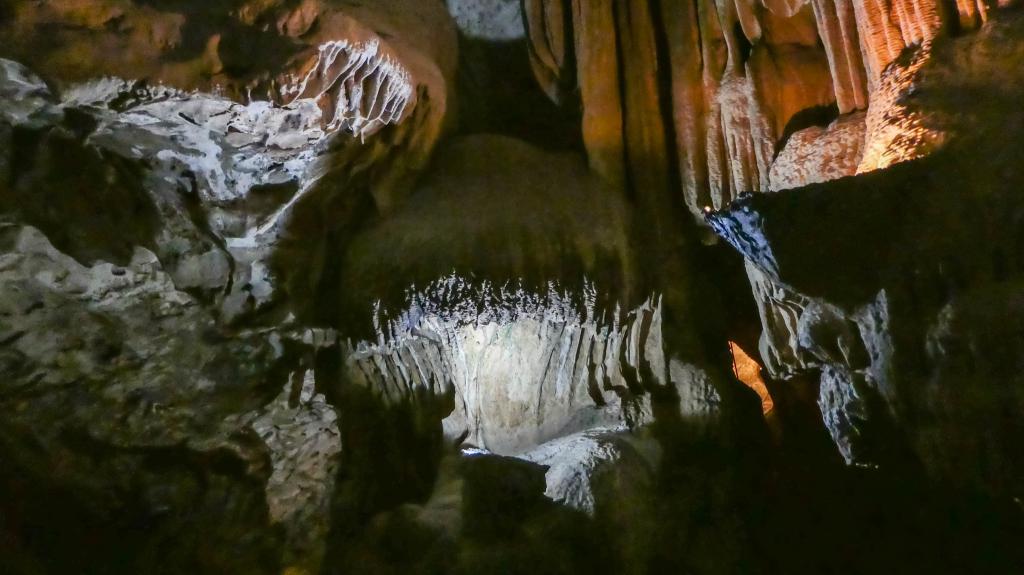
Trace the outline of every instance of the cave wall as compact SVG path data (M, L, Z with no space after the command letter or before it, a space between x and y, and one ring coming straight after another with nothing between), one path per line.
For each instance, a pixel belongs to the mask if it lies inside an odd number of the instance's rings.
M652 389L671 388L679 413L695 420L714 420L718 410L718 387L703 349L670 344L663 333L673 329L686 335L685 341L698 341L696 322L682 322L665 329L664 292L642 273L644 247L635 242L633 209L575 154L551 152L502 135L470 135L446 142L405 206L352 239L335 295L347 304L337 322L351 338L346 350L346 379L391 403L407 401L422 393L438 396L451 394L454 404L445 422L445 437L503 454L519 453L552 439L591 429L636 429L652 421Z
M807 218L804 242L785 246L795 257L822 253L814 240L864 232L813 221L811 204L765 225L745 193L800 189L927 158L954 144L964 162L981 161L980 152L963 143L981 131L989 131L996 142L1013 142L1014 136L978 110L1003 109L1003 94L1013 94L1020 81L1004 70L1018 69L1014 2L743 2L537 2L525 3L537 79L557 101L582 107L584 141L592 168L614 185L626 189L644 214L645 195L682 197L691 213L728 209L730 224L717 232L738 247L747 260L747 273L762 324L761 356L772 378L783 382L808 376L818 384L818 408L838 450L850 465L892 465L895 460L917 460L935 477L974 488L1003 490L1018 461L1010 446L969 422L998 416L1000 401L1016 402L993 390L994 404L976 397L975 415L949 415L940 401L908 383L917 377L906 373L907 346L934 349L928 329L950 332L947 315L960 312L932 310L935 327L917 329L889 323L893 314L918 325L930 320L903 318L907 287L865 287L865 280L846 271L873 262L867 246L831 255L845 270L825 273L826 267L800 267L800 275L817 287L824 282L814 274L835 274L863 292L855 302L797 287L764 225L786 226L782 220ZM977 448L986 452L990 466L985 470L952 472L951 459L977 457ZM912 181L893 175L901 184L872 180L864 186L883 185L897 197L921 193ZM929 228L901 235L908 246L931 242ZM889 434L907 433L904 450L884 445ZM956 202L953 192L935 182L937 202ZM1004 174L1008 152L986 146ZM960 249L950 245L928 255L945 261ZM834 199L852 214L875 209ZM914 429L916 417L944 422ZM986 445L958 438L988 436ZM943 364L942 352L928 354L934 364ZM981 184L964 182L962 188L981 191ZM892 234L892 230L871 226L878 235ZM1005 303L1006 314L1017 314L1011 301ZM797 207L800 199L778 200ZM1012 123L1007 110L999 121ZM953 164L958 155L941 155Z
M387 212L408 192L452 118L448 105L457 63L457 30L445 7L412 2L332 3L313 1L178 3L165 5L121 0L109 2L7 3L0 24L0 54L30 65L34 74L7 60L2 69L11 101L31 92L40 102L10 118L13 129L40 132L43 144L27 154L58 149L83 149L82 154L51 155L11 168L4 205L49 234L72 235L62 249L74 243L77 257L123 259L122 251L94 242L103 226L81 215L92 207L86 201L46 205L33 190L66 187L70 163L87 164L97 156L113 156L134 189L160 214L142 242L156 251L181 289L199 290L218 301L221 315L228 321L277 309L286 298L267 262L297 204L312 195L332 213L330 226L345 227L365 197L371 211ZM83 190L79 198L96 197L97 169L88 167L71 184ZM73 130L54 128L70 115ZM80 222L63 232L56 231L66 221Z
M553 98L582 106L584 142L593 168L616 186L632 185L641 190L668 187L698 216L704 207L721 208L742 192L775 190L874 169L919 155L911 145L892 152L894 121L910 122L894 100L910 83L905 72L898 81L886 69L906 50L924 50L937 35L969 33L988 20L993 11L1012 2L878 0L865 2L843 0L627 1L571 2L564 0L528 0L525 4L534 67L539 82ZM812 126L824 127L838 115L843 124L867 124L865 144L851 146ZM794 157L813 156L822 148L838 160L823 166L812 159L794 161ZM853 161L862 145L869 159ZM784 159L777 158L783 147L790 148ZM880 151L896 157L879 161Z
M299 328L268 262L298 200L312 196L329 205L337 226L386 210L407 191L450 120L449 87L454 85L457 34L444 6L417 2L340 3L310 2L0 2L0 269L0 349L3 470L0 569L6 572L317 572L324 558L341 447L338 413L324 395L331 378L313 374L313 356L336 337L307 325ZM336 198L358 198L361 214Z
M18 563L17 572L350 572L353 565L382 572L673 572L718 573L912 570L924 549L929 573L953 561L1007 563L1018 557L1015 531L983 516L995 507L1018 526L1021 489L1021 269L1020 152L1009 143L1021 132L1021 28L1003 2L554 0L331 0L120 0L24 2L0 0L0 57L0 72L0 488L0 569ZM729 376L727 342L735 336L765 367L761 398ZM753 302L725 245L696 248L686 213L732 206L708 215L708 225L745 257ZM759 354L718 315L754 303L763 329ZM516 92L529 63L547 98L572 112L539 111ZM799 437L776 426L803 393L815 411ZM930 492L933 482L954 487L951 508L895 490ZM457 126L455 91L488 100ZM459 76L478 89L455 88L456 38L473 73ZM969 527L929 528L948 516L975 518ZM493 121L507 103L521 108ZM775 421L762 416L773 396ZM800 451L821 439L822 453Z
M1021 58L1024 19L1018 11L1005 13L975 34L934 41L928 61L917 64L916 90L900 104L916 112L921 130L947 133L945 146L929 155L850 178L766 195L748 195L707 219L719 234L744 255L762 321L761 355L770 374L781 381L809 377L819 382L818 403L823 419L843 457L852 465L921 466L932 478L965 488L1013 497L1021 492L1021 453L1015 438L1019 436L1021 338L1020 281L1024 272L1020 228L1020 147L1013 143L1022 119L1019 107L1005 105L1024 95L1024 79L1015 65Z

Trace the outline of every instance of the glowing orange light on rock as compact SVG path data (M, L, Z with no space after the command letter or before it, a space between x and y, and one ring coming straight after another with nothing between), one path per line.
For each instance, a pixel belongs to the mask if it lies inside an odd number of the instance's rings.
M766 416L775 406L761 375L761 366L736 343L730 341L729 345L733 360L733 370L736 378L756 392L761 399L763 412Z

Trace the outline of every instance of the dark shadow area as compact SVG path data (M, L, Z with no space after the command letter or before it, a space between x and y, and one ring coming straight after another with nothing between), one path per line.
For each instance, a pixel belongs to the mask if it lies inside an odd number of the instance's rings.
M103 260L123 265L131 259L135 246L144 246L153 249L155 235L161 226L160 216L154 203L143 190L144 173L141 167L131 161L102 151L83 140L90 129L83 116L72 113L64 120L68 127L49 127L37 129L14 128L7 134L0 134L0 169L0 212L41 229L57 248L85 264ZM86 133L76 134L76 127Z
M463 134L501 134L518 138L548 150L583 150L580 126L581 118L578 107L555 105L541 90L530 68L526 40L499 42L470 38L463 35L460 39L460 59L457 92L458 98L459 132Z
M575 154L553 154L506 136L476 135L453 140L439 150L417 187L402 207L390 215L379 216L361 182L326 177L296 205L273 260L286 284L290 301L310 308L301 312L312 321L340 328L349 337L375 339L372 314L375 302L381 301L383 311L404 312L411 287L422 288L455 272L476 287L488 280L494 289L523 287L528 293L547 294L550 282L578 298L573 303L583 307L584 282L592 282L598 289L596 305L602 310L632 309L651 292L637 283L628 205L604 185Z
M81 489L86 482L39 474L40 462L17 462L6 455L0 476L0 572L18 575L65 574L102 575L210 573L231 572L241 567L254 574L278 573L281 540L273 530L269 530L263 485L246 474L243 463L230 452L201 453L180 447L135 452L96 443L84 447L91 461L87 465L95 475L95 489ZM114 475L126 469L133 469L133 481L109 481L118 488L114 492L100 488L102 475ZM78 430L78 454L88 436ZM20 440L5 432L2 440L9 445ZM4 454L16 453L23 448L4 448Z
M792 116L785 126L782 136L775 145L775 155L784 149L791 136L799 131L813 126L826 127L839 117L839 110L837 105L834 103L826 106L817 106L801 110Z

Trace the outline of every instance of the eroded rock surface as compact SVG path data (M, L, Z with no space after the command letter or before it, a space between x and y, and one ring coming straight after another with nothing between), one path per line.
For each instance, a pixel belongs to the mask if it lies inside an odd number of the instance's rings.
M100 2L74 2L18 3L5 9L10 13L0 31L4 41L4 53L47 75L63 87L106 76L164 84L188 91L219 92L236 101L265 99L281 105L309 96L322 105L327 121L344 121L357 130L383 112L403 116L418 97L434 98L443 111L445 82L455 64L452 23L443 7L404 0L389 0L374 3L271 0L217 1L199 5L186 2L161 5L133 0L115 0ZM420 94L418 89L428 85L433 94Z
M605 427L637 428L654 420L647 386L673 386L683 415L697 419L713 419L719 399L709 377L697 368L666 357L661 335L662 307L650 301L620 317L599 315L591 302L582 314L573 308L571 295L553 292L539 298L524 292L491 294L487 286L476 291L454 276L417 294L404 318L383 328L378 342L360 344L349 354L349 378L375 390L394 402L413 397L420 388L439 395L454 393L455 410L444 421L446 437L503 454L514 454L577 431Z
M924 133L915 117L903 109L899 99L911 92L915 67L928 58L928 44L952 30L967 34L998 13L993 3L957 2L954 6L934 0L856 2L848 0L742 0L735 2L665 2L532 0L525 3L536 74L541 85L559 102L577 90L583 107L583 134L592 167L614 185L622 186L628 177L649 181L642 187L669 188L697 215L706 206L721 208L743 191L768 191L848 175L853 150L866 149L858 171L875 169L929 152L940 135ZM828 129L789 138L790 133L813 125L825 127L839 114L839 125L853 126L867 109L867 142L854 143L855 134ZM838 146L852 150L821 158L814 151ZM776 171L779 188L772 183L771 172ZM905 51L917 54L897 62ZM916 143L893 139L916 138Z
M856 174L864 154L865 130L865 114L853 113L838 118L826 127L811 126L792 134L773 162L769 174L769 185L772 190L782 190L836 179Z
M1013 495L1020 493L1020 458L1013 439L1021 432L1008 414L1021 409L1020 381L1010 357L1019 355L1019 340L1005 331L1021 317L1014 292L1021 275L1020 206L1015 189L1020 177L1019 149L1002 147L1022 119L1017 111L1003 105L1003 98L1016 98L1024 84L1018 74L990 71L978 57L983 53L1019 58L1022 36L1020 15L986 26L978 35L934 43L935 56L920 68L920 96L903 104L915 112L921 127L960 135L931 156L838 182L787 191L774 197L747 196L724 213L708 215L711 226L748 258L748 268L764 329L761 348L766 367L775 378L820 373L819 405L826 424L843 456L851 463L900 465L910 451L934 476L961 486ZM954 112L965 92L979 99L970 126ZM899 208L888 205L895 196L903 197Z
M1020 564L1021 424L1022 211L1016 188L1021 181L1022 19L1003 1L700 0L430 0L0 1L0 57L0 74L0 571L18 573L669 573L976 572ZM709 225L746 258L746 275L726 245L698 246L688 213L728 205L707 215Z
M547 466L545 495L552 500L594 515L599 501L604 505L614 501L621 503L633 499L632 504L639 504L650 491L657 461L650 461L651 455L636 447L627 435L610 430L593 429L589 431L556 439L538 446L523 455L523 459Z
M42 142L23 152L35 156L25 167L14 167L11 187L27 220L41 227L75 216L82 206L63 204L64 213L30 199L32 186L68 184L55 177L89 163L106 165L113 184L94 183L103 175L88 167L81 183L94 198L99 187L132 199L150 224L130 223L138 232L127 241L153 247L181 289L200 290L220 301L224 318L235 319L261 312L281 299L265 259L277 244L281 224L299 199L312 192L324 174L334 174L329 187L351 185L353 195L372 195L377 209L385 212L404 193L416 171L424 165L446 122L448 89L454 80L455 30L444 8L411 2L329 4L310 0L301 2L264 2L156 7L137 2L18 4L0 30L4 53L33 66L60 89L51 92L39 78L7 60L4 66L12 102L4 105L13 129L31 129ZM25 115L32 105L39 107L30 123ZM41 30L57 31L43 44ZM76 154L55 154L70 147ZM222 60L240 58L237 66Z
M384 212L429 155L447 114L445 97L455 69L454 27L442 5L334 5L315 1L153 5L118 1L0 5L2 51L36 67L0 59L0 221L3 228L2 352L4 379L4 485L24 492L23 503L4 501L4 516L29 525L45 524L47 514L68 513L67 555L39 553L44 540L15 541L7 556L19 568L106 570L114 561L130 572L278 572L289 567L315 573L323 560L341 444L335 413L318 388L311 364L317 346L334 344L295 323L284 305L252 332L240 327L266 306L281 306L281 295L264 260L275 250L279 228L298 199L323 193L316 185L324 175L342 173L354 183L348 191ZM54 492L67 496L51 505L44 503Z
M267 530L269 518L261 484L269 473L268 452L252 429L231 419L259 407L267 396L269 369L281 355L270 336L254 335L229 341L218 336L216 326L191 296L176 290L152 252L139 247L125 267L103 262L88 268L59 252L34 228L3 224L2 304L3 436L8 472L23 474L25 480L72 491L82 514L99 527L104 521L149 520L153 532L175 540L175 558L157 557L143 547L125 559L141 569L170 572L189 566L262 569L259 558L272 555L276 545ZM104 526L100 544L117 550L119 525ZM205 560L212 548L231 545L240 555L216 553ZM102 553L83 561L104 561ZM46 511L29 508L25 515Z
M412 197L407 208L354 240L346 277L362 279L343 290L358 315L368 316L376 302L371 335L353 340L348 361L348 377L394 402L413 397L418 390L454 395L455 410L445 421L446 436L499 453L514 454L561 436L598 427L638 427L652 420L650 387L671 387L684 416L714 418L718 400L711 376L703 371L698 350L670 350L663 338L662 300L656 291L642 297L643 281L634 266L635 256L628 207L573 155L547 153L509 138L475 136L452 144L437 160L437 170Z

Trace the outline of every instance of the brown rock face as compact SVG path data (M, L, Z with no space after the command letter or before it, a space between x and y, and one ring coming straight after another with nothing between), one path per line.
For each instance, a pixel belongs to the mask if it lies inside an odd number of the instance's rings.
M917 89L890 103L890 115L866 119L870 146L872 129L890 138L866 149L864 160L887 165L931 150L934 134L948 134L945 146L932 154L856 176L769 195L750 195L708 219L719 234L744 254L763 329L759 351L768 372L777 380L791 382L805 376L820 381L818 407L839 451L852 464L892 466L914 459L937 481L1020 497L1023 460L1019 447L1021 395L1021 287L1024 276L1024 237L1021 233L1021 147L1011 144L1024 121L1019 104L1024 84L1018 63L1024 58L1024 19L1019 11L989 24L976 34L938 39L926 50L905 51L881 76L880 86L894 85L911 69ZM856 126L831 125L819 139L836 141ZM812 183L801 172L789 171L787 184ZM788 143L776 165L791 153Z
M854 174L859 166L845 156L825 163L812 152L822 145L834 148L834 130L818 130L822 142L807 133L790 141L789 134L812 125L827 126L836 113L849 114L868 109L867 155L860 171L888 165L892 160L877 161L870 151L893 143L890 117L900 94L910 88L913 67L901 75L886 70L906 49L926 46L940 33L972 31L989 18L995 3L963 0L954 5L936 0L734 0L689 2L610 0L597 1L529 0L525 3L535 69L540 82L555 101L565 100L576 86L584 112L583 135L593 168L616 186L628 182L643 194L665 187L682 194L689 209L698 214L705 206L722 207L742 192L775 190L770 175L784 143L805 148L786 154L784 171L803 173L805 183ZM659 163L676 175L659 177ZM896 123L915 123L905 112ZM672 86L666 93L658 93L657 83ZM921 155L909 150L895 161ZM841 123L847 125L864 121L857 116ZM793 166L797 158L806 158L807 165ZM567 58L567 45L575 51Z
M771 190L782 190L832 180L855 173L862 159L865 136L865 115L863 111L842 116L827 127L812 126L794 133L779 152L771 167L769 178Z
M455 27L443 6L407 0L389 0L368 4L353 1L327 2L319 0L226 0L161 3L127 0L78 1L59 0L41 3L5 2L1 11L10 16L0 20L0 55L26 64L63 89L108 76L192 92L213 93L243 103L263 100L283 108L308 99L317 102L324 133L345 132L365 139L389 125L414 124L389 137L393 147L409 148L404 166L414 170L423 164L441 131L456 62ZM387 206L401 177L395 176L381 185L377 200ZM382 155L371 147L352 162L366 165Z
M827 56L832 77L839 112L844 113L867 107L867 81L861 51L854 2L847 0L813 0L813 5L818 31Z
M454 29L444 10L419 2L388 0L368 7L356 2L324 2L320 0L218 0L202 3L158 3L129 0L76 1L60 0L42 3L7 2L9 15L0 27L4 55L42 71L64 86L104 75L147 80L187 90L220 91L238 100L262 96L283 104L298 95L293 77L304 79L323 59L326 43L346 41L351 47L366 43L380 43L378 63L395 60L419 82L428 82L432 73L451 73L456 55L449 37ZM336 58L338 72L348 67L358 69L357 63ZM321 82L301 86L312 92ZM373 76L373 69L362 72L365 77Z

